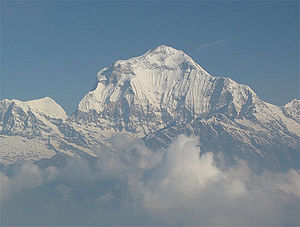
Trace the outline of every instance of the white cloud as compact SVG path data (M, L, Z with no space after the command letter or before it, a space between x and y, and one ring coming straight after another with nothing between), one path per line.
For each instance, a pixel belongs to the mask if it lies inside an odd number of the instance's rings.
M24 190L33 188L43 184L44 178L40 170L36 165L30 164L24 164L19 170L16 175L15 175L11 178L7 177L4 173L0 173L0 185L1 201L8 198L11 194L16 193L17 193Z
M85 160L81 159L70 160L64 168L50 167L43 169L31 164L23 165L12 177L0 172L0 181L1 199L7 202L11 200L24 201L17 196L23 197L22 190L33 191L30 195L34 198L39 196L52 206L47 206L47 212L52 211L54 216L49 216L49 220L57 220L57 225L62 223L55 212L68 209L70 213L65 216L67 220L74 220L74 223L105 225L139 225L143 224L156 225L277 225L299 225L298 215L299 211L300 187L300 170L293 170L283 173L276 173L266 172L261 175L257 175L251 172L246 163L241 161L238 166L219 168L214 161L213 153L201 153L198 144L199 138L193 137L179 136L165 152L152 151L147 148L138 140L127 141L125 137L113 137L114 144L118 151L100 151L100 158L97 163L92 164ZM31 199L27 207L38 212L44 212L39 209L40 205L33 202L39 200ZM18 206L13 208L19 210Z
M101 195L96 199L97 202L106 204L107 203L108 203L114 199L115 198L112 194L108 192L108 193Z
M62 199L66 201L66 200L70 199L72 191L72 189L68 186L61 184L57 184L59 185L55 186L55 190L59 195Z

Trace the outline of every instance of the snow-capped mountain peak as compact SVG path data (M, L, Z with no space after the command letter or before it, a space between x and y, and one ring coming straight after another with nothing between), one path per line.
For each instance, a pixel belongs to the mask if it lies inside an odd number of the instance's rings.
M248 87L244 85L240 85L228 78L216 77L210 75L182 51L162 45L140 56L126 60L119 60L110 66L103 69L97 74L97 84L96 89L90 92L83 98L79 104L76 119L80 121L85 121L94 122L107 129L124 130L145 135L149 132L159 129L166 126L175 120L183 119L189 121L200 116L206 116L223 108L228 105L228 115L236 115L240 113L244 104L256 99L256 94Z
M188 65L199 68L203 70L198 64L193 61L194 60L182 51L174 48L163 45L149 51L144 55L141 57L143 58L149 62L153 64L150 65L165 66L171 68L181 67L184 65L182 64Z
M50 97L45 97L39 99L27 101L22 101L14 99L11 100L7 99L0 101L0 106L6 105L7 107L7 104L14 104L21 107L24 111L32 110L32 111L41 113L52 118L63 119L64 121L68 117L66 113L62 107L58 104Z
M178 59L185 60L192 60L189 56L184 53L183 51L175 49L175 48L163 45L161 45L154 49L150 50L141 57L152 58L150 57L154 58L152 60L155 58L158 58L158 60L164 61L168 58Z
M285 105L284 105L283 109L284 107L284 112L290 117L291 117L300 123L300 100L294 99L293 100Z
M165 45L161 45L154 49L148 51L144 54L140 56L131 58L126 60L119 60L109 67L102 69L98 74L98 79L101 79L101 75L106 72L113 68L115 69L119 68L122 69L129 74L133 70L140 67L142 68L149 68L151 69L156 68L160 68L161 70L166 69L171 69L175 70L176 68L185 67L189 66L193 68L197 68L203 71L207 74L201 66L200 66L190 57L182 51Z

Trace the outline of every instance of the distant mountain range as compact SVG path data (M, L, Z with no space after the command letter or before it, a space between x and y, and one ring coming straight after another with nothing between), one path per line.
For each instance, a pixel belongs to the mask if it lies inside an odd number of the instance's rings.
M140 56L126 60L120 60L101 70L97 75L97 81L95 89L86 94L79 104L77 109L71 116L67 116L62 107L49 97L31 101L7 100L0 101L0 162L4 165L15 163L55 158L57 156L76 156L97 157L102 149L108 149L112 151L116 149L110 142L110 137L114 135L120 135L142 139L149 148L157 150L166 148L179 134L196 135L200 137L200 147L202 152L212 151L216 153L222 153L226 162L234 163L237 158L246 160L253 168L259 169L264 168L278 170L284 170L290 168L299 168L300 128L300 100L295 99L283 106L277 106L262 101L252 89L245 85L239 84L229 78L212 76L182 51L163 45Z

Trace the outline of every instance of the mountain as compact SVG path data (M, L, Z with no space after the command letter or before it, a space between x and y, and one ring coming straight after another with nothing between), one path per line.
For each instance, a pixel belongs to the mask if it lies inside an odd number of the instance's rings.
M74 156L74 151L79 151L84 150L84 146L83 141L80 145L80 150L76 144L70 144L70 141L76 139L77 143L82 139L78 133L69 125L64 123L68 117L62 107L49 97L39 99L30 101L8 100L7 99L0 101L0 162L3 164L9 164L17 162L34 161L46 158L51 158L58 153L66 154L70 156ZM93 155L93 153L88 150L89 155Z
M126 60L120 60L98 72L95 89L86 94L80 102L76 111L67 119L62 109L52 102L51 107L44 106L37 101L32 101L20 104L19 110L9 111L11 103L18 103L18 101L3 100L0 104L1 135L7 139L13 136L27 137L31 141L35 139L45 138L59 141L55 148L56 154L88 155L97 156L96 153L102 149L114 149L109 138L117 133L132 137L142 138L147 146L153 149L165 149L180 133L191 134L200 136L200 145L202 152L211 151L224 154L225 161L232 162L238 157L249 161L250 165L255 168L262 166L273 169L286 169L290 167L299 168L300 126L300 100L294 100L284 106L276 106L262 101L252 89L245 85L239 84L229 78L212 76L183 52L163 45L140 56ZM48 142L49 150L54 151L53 143ZM18 119L10 122L18 122L7 124L9 118ZM8 151L11 144L1 140L1 144L7 143Z
M123 61L118 61L109 67L100 71L97 76L97 85L95 89L87 94L80 102L74 118L78 122L94 122L104 129L113 129L116 131L126 131L143 136L165 127L175 121L189 122L198 117L207 118L216 113L223 113L232 118L243 113L248 111L251 106L247 103L254 102L260 102L256 94L248 87L244 85L240 85L228 78L216 77L211 76L196 63L191 58L181 51L165 46L161 46L139 57Z

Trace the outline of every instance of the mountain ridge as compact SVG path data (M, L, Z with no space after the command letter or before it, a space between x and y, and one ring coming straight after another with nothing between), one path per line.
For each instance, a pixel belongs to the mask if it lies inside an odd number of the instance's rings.
M233 160L235 156L250 160L253 167L260 163L266 163L267 168L286 168L290 166L299 168L300 126L300 101L296 99L282 106L278 106L262 101L254 91L246 85L240 84L227 77L216 77L209 74L191 58L182 51L162 45L140 56L124 60L117 61L97 72L97 81L95 89L87 93L79 103L77 110L70 116L66 115L63 109L50 98L46 98L35 101L24 102L4 100L0 101L0 136L2 152L0 156L0 163L13 163L18 160L24 161L37 160L60 154L71 156L85 155L97 158L98 151L102 149L115 150L109 139L109 137L120 134L141 139L152 149L164 149L180 134L196 135L200 136L200 146L202 151L222 152L229 161ZM19 152L11 151L10 147L17 147L12 143L12 138L20 144L25 137L28 144L40 144L44 153L36 155L38 148L29 148L30 152L25 151ZM8 112L9 102L16 104Z

